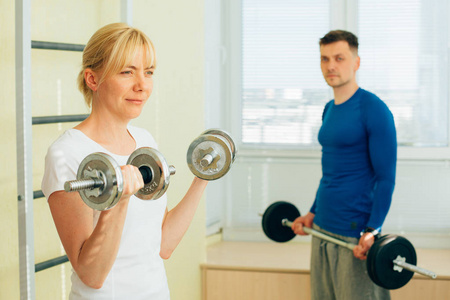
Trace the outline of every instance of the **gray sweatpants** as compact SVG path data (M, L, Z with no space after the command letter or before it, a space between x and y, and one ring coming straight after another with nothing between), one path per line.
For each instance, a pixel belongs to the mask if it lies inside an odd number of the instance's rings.
M390 300L390 295L389 290L383 289L372 282L367 272L366 262L355 258L351 250L316 237L312 237L311 266L311 300ZM341 236L325 231L314 225L314 228L337 238L356 244L358 243L358 239Z

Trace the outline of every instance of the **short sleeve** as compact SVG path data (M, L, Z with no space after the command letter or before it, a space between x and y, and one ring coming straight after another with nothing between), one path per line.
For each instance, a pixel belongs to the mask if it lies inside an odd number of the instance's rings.
M49 149L45 158L45 169L43 178L41 186L42 190L48 201L49 196L56 191L64 190L64 183L67 181L76 179L76 175L79 163L75 157L71 153L67 151L62 147L53 146L49 148Z

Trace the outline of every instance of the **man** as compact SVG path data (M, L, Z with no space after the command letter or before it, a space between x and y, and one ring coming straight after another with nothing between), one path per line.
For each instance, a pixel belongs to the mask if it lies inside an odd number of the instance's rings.
M308 214L293 221L292 229L297 234L304 235L303 226L311 227L343 240L357 244L353 252L343 247L312 237L311 274L312 299L324 300L329 299L390 299L389 291L380 288L371 281L368 275L365 261L367 252L378 236L390 206L395 180L397 148L395 124L391 113L383 101L373 94L359 87L356 81L356 72L361 64L358 54L358 38L348 31L336 30L328 33L320 40L321 68L327 84L333 88L334 99L326 104L322 118L322 126L317 137L322 147L322 176L315 200Z

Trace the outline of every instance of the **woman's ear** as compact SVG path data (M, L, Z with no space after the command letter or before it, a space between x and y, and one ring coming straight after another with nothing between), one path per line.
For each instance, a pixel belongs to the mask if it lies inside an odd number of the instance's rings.
M99 77L98 73L89 68L87 68L86 70L85 68L84 75L85 81L87 85L92 91L96 92L99 84Z

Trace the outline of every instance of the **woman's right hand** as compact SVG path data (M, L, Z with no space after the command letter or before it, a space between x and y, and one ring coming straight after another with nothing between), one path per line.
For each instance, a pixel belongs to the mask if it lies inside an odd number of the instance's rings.
M123 178L123 188L122 197L126 197L129 198L136 193L142 188L144 187L144 183L143 178L141 173L137 167L132 165L125 165L121 167Z
M291 227L291 228L295 234L300 235L306 235L308 234L304 232L303 227L305 226L311 228L312 228L313 221L315 216L315 214L308 212L305 216L301 216L295 219Z

